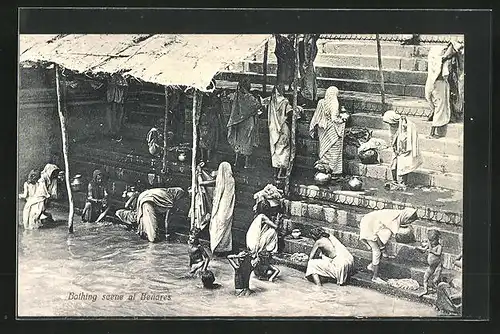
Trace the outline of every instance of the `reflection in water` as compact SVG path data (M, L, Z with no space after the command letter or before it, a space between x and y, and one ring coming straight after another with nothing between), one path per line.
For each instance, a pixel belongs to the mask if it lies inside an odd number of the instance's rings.
M429 306L396 299L371 290L351 286L339 287L330 283L319 289L305 280L302 272L281 266L282 273L275 283L251 279L251 287L257 293L244 299L233 296L233 270L226 260L212 260L210 266L222 288L215 290L200 289L200 280L179 278L188 271L187 245L167 242L152 244L140 239L134 234L120 227L107 224L92 225L77 223L74 235L68 235L64 224L55 228L27 231L21 230L19 234L18 281L18 316L130 316L137 317L190 316L435 316L435 311ZM147 294L149 298L162 300L141 300L141 294Z

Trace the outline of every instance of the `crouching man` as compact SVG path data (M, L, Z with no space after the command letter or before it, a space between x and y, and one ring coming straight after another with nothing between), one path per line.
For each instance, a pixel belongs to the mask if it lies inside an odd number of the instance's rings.
M350 276L352 267L354 263L354 259L352 255L344 245L334 236L327 233L320 228L316 228L311 231L311 237L316 241L311 251L307 267L306 274L307 279L314 282L318 286L322 286L321 278L330 278L336 280L337 285L344 285Z

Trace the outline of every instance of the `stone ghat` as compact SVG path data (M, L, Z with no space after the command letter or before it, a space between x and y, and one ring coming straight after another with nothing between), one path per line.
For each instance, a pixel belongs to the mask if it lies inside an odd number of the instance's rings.
M135 152L131 153L132 148L137 145L130 142L123 142L113 148L104 148L98 141L78 146L76 158L83 162L92 159L101 162L116 171L117 178L121 177L125 170L132 168L138 171L132 173L134 181L142 174L143 180L149 169L151 159L146 152L139 154ZM411 206L413 194L396 200L389 198L381 192L369 195L326 188L320 189L316 186L303 185L304 180L298 175L294 175L292 181L292 192L302 197L322 199L336 203L364 207L372 209L397 208L404 206ZM258 168L247 171L237 171L237 183L242 185L246 184L257 190L261 189L268 183L272 182L272 170L267 161L267 164L259 164ZM447 210L430 205L418 208L422 216L434 221L460 225L463 217L459 211ZM177 176L190 177L189 165L173 162L170 166ZM220 159L231 161L224 156L219 156ZM145 152L145 144L139 143ZM217 164L213 163L211 168L215 169ZM425 196L430 195L426 192Z

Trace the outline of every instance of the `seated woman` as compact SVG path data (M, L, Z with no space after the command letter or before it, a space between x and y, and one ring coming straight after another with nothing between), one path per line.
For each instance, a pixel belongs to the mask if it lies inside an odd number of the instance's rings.
M335 279L338 285L344 285L347 281L351 273L351 269L354 263L354 259L352 255L344 245L334 236L327 233L322 228L314 228L311 232L311 236L316 241L311 251L306 271L306 278L311 281L312 281L318 286L322 286L321 277ZM319 250L321 254L320 258L315 258Z
M107 200L108 194L106 191L105 186L103 182L103 174L101 170L94 170L92 181L88 185L88 195L86 203L82 213L82 222L94 222L98 217L107 207Z
M126 223L132 224L134 221L137 225L137 233L141 238L149 240L149 242L155 242L160 240L159 230L164 230L165 234L168 232L168 225L169 213L176 205L179 200L184 196L185 192L182 188L175 187L173 188L155 188L146 190L140 193L137 198L137 204L135 209L128 209L117 210L116 216ZM160 217L164 215L164 224L163 228L159 225Z
M164 121L163 117L158 120L157 124L150 129L147 135L146 140L148 144L148 149L150 154L156 157L161 157L163 154L163 141Z
M123 193L122 197L127 199L124 205L124 209L116 210L115 214L119 219L119 220L127 225L131 228L137 229L136 213L135 209L137 205L137 200L141 192L142 188L139 183L135 186L132 186Z
M389 257L385 252L385 246L393 234L397 234L400 227L410 224L417 219L416 209L412 208L406 208L402 210L385 209L373 211L365 215L360 222L360 234L359 238L372 253L372 262L368 265L367 269L374 272L373 273L372 281L379 283L387 283L378 276L379 265L382 254L385 257Z
M40 177L40 171L35 169L30 171L27 181L23 184L23 193L19 195L19 199L25 199L26 201L23 211L22 224L26 230L29 229L36 229L42 226L40 217L45 208L45 200L50 197L44 186L40 183L38 181Z

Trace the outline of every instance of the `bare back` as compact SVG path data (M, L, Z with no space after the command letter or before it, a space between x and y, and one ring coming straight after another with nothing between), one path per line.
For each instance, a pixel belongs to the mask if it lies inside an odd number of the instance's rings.
M322 237L316 241L317 246L319 250L320 250L322 254L332 259L336 257L337 253L335 248L332 243L328 238L324 237Z

